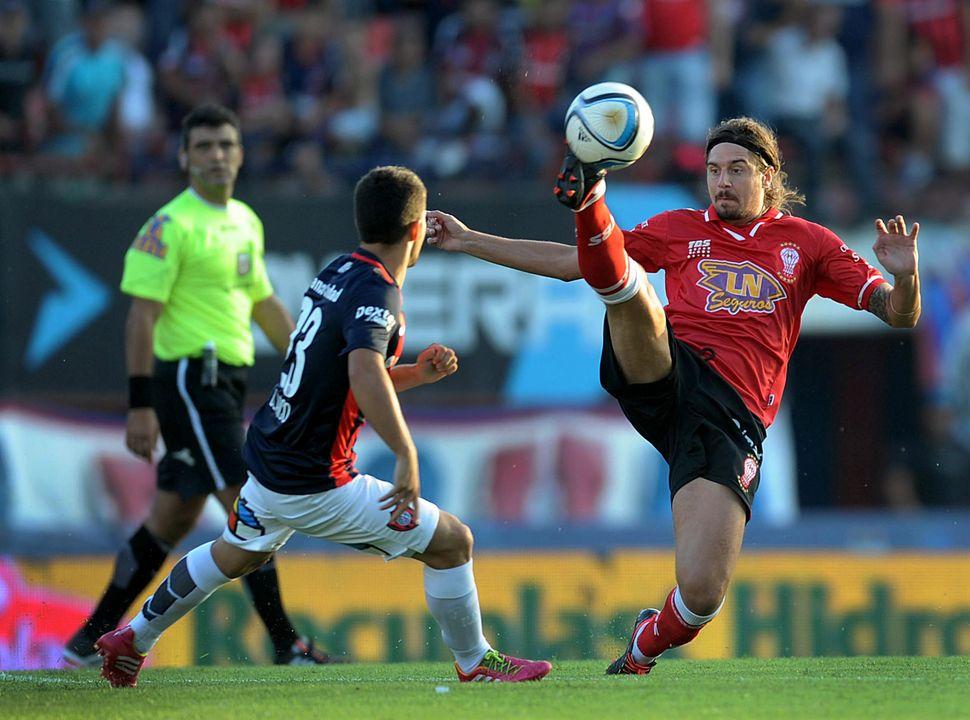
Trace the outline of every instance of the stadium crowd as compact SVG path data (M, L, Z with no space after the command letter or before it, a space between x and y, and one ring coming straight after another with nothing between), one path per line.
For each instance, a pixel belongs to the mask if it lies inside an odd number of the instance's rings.
M178 119L204 99L227 103L242 115L247 153L245 175L285 192L315 194L342 191L366 169L380 163L405 163L430 180L538 180L546 184L559 159L563 111L577 91L598 80L628 81L645 93L657 117L654 148L627 175L641 180L690 182L702 162L703 135L718 117L744 113L768 121L780 131L792 178L809 197L808 215L829 221L852 222L888 207L932 217L970 212L961 199L970 186L970 6L965 0L641 0L234 0L111 2L104 0L0 0L0 176L98 178L111 183L173 183Z

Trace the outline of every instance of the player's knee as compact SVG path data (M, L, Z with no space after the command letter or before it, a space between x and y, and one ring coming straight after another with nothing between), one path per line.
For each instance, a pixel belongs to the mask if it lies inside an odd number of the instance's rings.
M427 550L420 554L420 559L434 569L446 569L460 566L466 563L471 559L474 540L471 530L455 516L442 512L433 538Z
M726 594L729 579L719 577L715 574L700 572L702 573L679 573L678 584L685 606L697 615L708 615L718 610Z

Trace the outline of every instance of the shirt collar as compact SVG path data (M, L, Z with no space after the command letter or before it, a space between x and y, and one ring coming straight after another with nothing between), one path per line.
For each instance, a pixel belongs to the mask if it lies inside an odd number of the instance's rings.
M714 222L726 232L736 239L742 241L750 237L755 237L759 230L765 225L779 219L784 216L784 212L773 207L768 209L759 217L745 226L735 226L722 222L717 214L715 206L711 204L703 215L706 222Z
M358 246L352 254L358 258L369 264L373 265L382 271L382 275L390 282L397 287L397 283L393 275L382 261L377 255Z

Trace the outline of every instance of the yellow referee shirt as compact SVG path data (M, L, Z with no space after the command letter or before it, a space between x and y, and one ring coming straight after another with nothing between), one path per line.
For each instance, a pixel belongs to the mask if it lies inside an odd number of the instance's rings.
M254 361L254 344L251 329L252 305L267 298L274 293L264 265L264 243L262 223L252 209L234 198L224 207L205 201L190 187L160 209L143 227L126 254L121 289L126 294L163 303L164 308L154 329L154 355L163 360L200 356L207 341L215 342L219 359L227 364L251 366Z

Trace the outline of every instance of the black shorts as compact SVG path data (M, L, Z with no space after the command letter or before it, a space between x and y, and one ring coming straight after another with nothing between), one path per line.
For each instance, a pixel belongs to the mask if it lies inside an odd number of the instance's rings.
M761 421L749 411L736 391L693 350L675 337L668 324L668 334L673 365L668 377L652 383L630 384L626 382L613 351L608 326L605 324L600 373L602 386L617 399L622 410L635 429L659 451L669 465L669 484L671 499L684 486L696 478L703 478L724 485L737 494L750 521L752 503L759 484L765 429Z
M187 358L175 361L161 361L156 358L152 390L153 403L166 449L157 469L157 484L160 489L176 493L184 499L200 495L207 495L223 488L241 485L246 479L246 467L242 459L243 433L243 410L246 387L247 368L220 364L216 386L201 386L201 360Z

